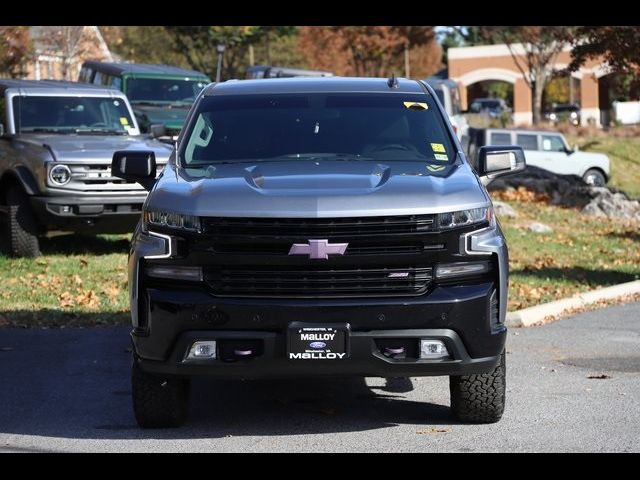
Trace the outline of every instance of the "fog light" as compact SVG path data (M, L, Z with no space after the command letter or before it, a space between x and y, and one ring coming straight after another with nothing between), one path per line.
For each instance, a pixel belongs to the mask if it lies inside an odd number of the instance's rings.
M146 267L145 271L148 276L158 278L163 278L192 281L203 281L202 267L178 266L155 265L151 265Z
M60 207L60 211L63 213L71 213L71 207L67 205L64 205Z
M436 267L435 277L439 279L454 277L458 276L479 274L487 272L489 269L489 262L458 262L460 263L441 264Z
M194 342L187 356L187 360L192 359L216 359L216 340L209 340L207 341L200 341Z
M431 359L449 357L449 353L445 345L442 341L438 340L424 339L420 339L420 358L425 359Z

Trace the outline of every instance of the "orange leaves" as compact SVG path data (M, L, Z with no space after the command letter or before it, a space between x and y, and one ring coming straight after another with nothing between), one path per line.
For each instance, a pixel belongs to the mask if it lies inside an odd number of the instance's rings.
M534 202L541 202L548 203L550 199L549 195L545 193L540 193L529 190L525 186L521 186L516 189L500 190L491 192L491 196L496 200L507 201Z
M100 305L100 299L97 295L94 290L88 289L88 290L77 288L75 295L67 291L66 291L59 295L59 299L60 307L65 308L69 308L77 306L81 306L91 308L89 309L96 308Z

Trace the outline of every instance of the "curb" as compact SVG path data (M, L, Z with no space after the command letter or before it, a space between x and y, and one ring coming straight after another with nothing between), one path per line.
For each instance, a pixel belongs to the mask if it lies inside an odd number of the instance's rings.
M528 327L543 321L546 317L558 315L567 310L582 307L603 300L610 300L615 298L632 294L640 293L640 280L638 280L598 289L582 293L563 299L546 303L516 311L507 313L505 322L507 327Z

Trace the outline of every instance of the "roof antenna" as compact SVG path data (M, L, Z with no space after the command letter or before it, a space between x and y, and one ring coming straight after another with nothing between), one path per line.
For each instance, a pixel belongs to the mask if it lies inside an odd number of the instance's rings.
M395 78L395 73L392 73L390 78L387 80L387 84L389 88L397 88L398 86L398 81L396 77Z

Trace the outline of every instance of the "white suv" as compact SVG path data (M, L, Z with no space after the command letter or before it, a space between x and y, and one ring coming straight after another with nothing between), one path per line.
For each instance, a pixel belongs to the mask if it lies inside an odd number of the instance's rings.
M485 145L517 145L523 148L526 154L527 164L550 171L557 174L581 176L587 184L602 186L606 184L610 177L610 161L606 154L578 151L577 148L570 148L563 135L557 132L528 130L524 129L486 129L478 134L471 135L474 139L473 143L477 143L476 148Z

